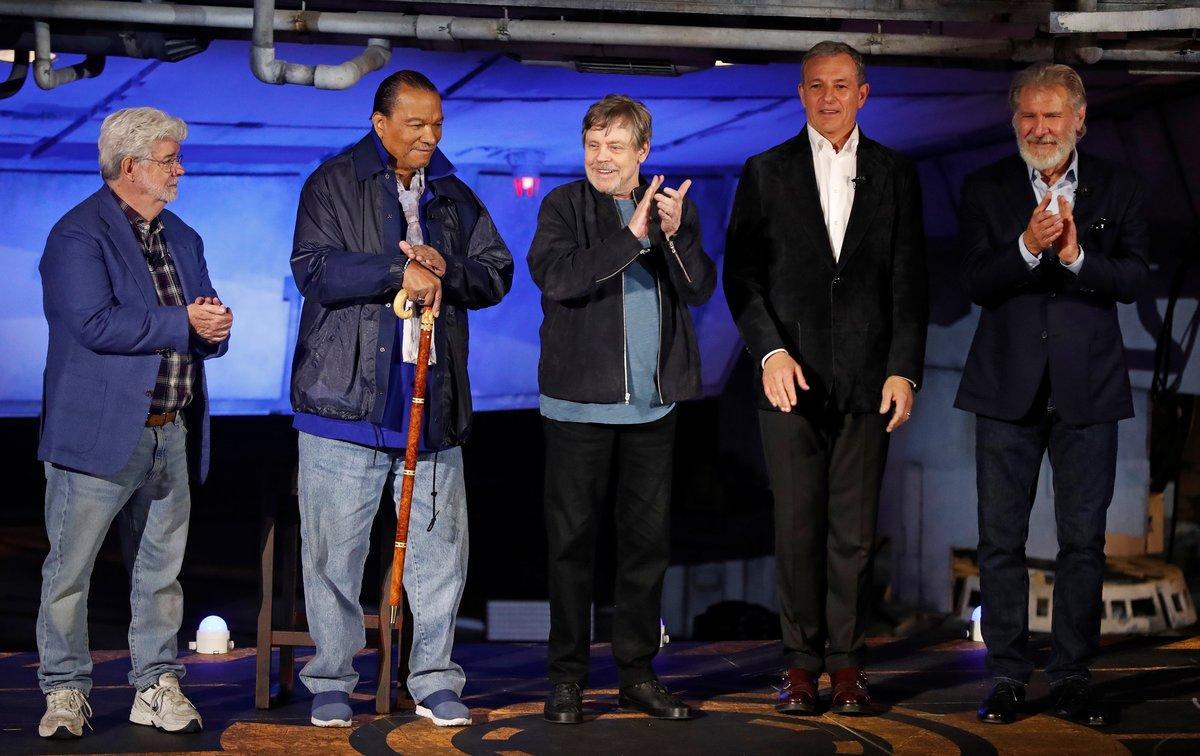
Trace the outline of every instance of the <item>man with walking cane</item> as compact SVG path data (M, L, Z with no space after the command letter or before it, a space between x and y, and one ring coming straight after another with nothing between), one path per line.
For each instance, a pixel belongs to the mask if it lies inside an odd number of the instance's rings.
M460 699L466 676L451 658L455 617L465 581L467 561L467 516L460 447L470 427L471 407L467 371L467 311L497 304L511 287L512 259L486 209L437 148L444 122L437 88L418 71L400 71L387 77L376 90L370 130L356 145L323 163L307 181L300 197L291 265L304 301L293 367L291 395L299 438L299 497L306 613L317 651L300 676L313 695L311 722L318 726L349 727L352 714L348 699L358 680L351 661L365 643L360 591L371 526L389 475L401 476L418 352L418 319L399 320L392 299L402 287L411 301L437 315L427 367L424 415L415 471L404 580L415 624L408 685L419 714L442 726L471 724L470 712Z

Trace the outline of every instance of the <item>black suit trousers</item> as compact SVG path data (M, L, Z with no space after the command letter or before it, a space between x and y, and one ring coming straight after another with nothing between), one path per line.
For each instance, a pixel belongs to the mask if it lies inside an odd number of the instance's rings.
M1088 663L1099 647L1106 519L1114 488L1117 442L1116 422L1072 427L1055 412L1046 410L1044 401L1027 418L1014 422L976 416L976 450L982 631L987 648L987 666L994 676L1027 684L1034 667L1027 655L1029 587L1025 548L1042 458L1048 448L1053 472L1054 505L1058 545L1052 601L1052 650L1045 671L1052 684L1073 677L1089 677Z
M777 582L784 649L788 665L816 672L864 666L873 550L879 495L889 440L886 428L890 415L831 412L817 417L760 409L760 427L775 499Z
M593 599L596 544L600 508L608 501L608 491L615 472L615 524L617 549L612 648L621 687L656 679L651 664L659 649L662 585L669 558L669 517L676 415L673 411L661 419L643 424L616 425L559 421L543 418L545 445L545 519L549 551L548 565L551 624L548 648L549 679L553 683L574 682L587 685L590 637L590 611Z

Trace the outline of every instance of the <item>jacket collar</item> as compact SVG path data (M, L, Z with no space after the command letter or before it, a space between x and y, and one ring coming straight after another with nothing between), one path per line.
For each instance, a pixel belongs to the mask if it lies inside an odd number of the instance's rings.
M390 169L389 156L377 134L372 129L351 149L356 178L360 181L366 180L381 172ZM430 187L430 182L453 175L456 171L455 167L438 147L425 169L426 185Z

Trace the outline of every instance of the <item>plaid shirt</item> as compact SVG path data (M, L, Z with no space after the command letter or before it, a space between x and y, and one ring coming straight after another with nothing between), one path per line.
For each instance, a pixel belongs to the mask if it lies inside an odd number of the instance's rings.
M113 192L114 196L128 220L139 243L153 281L159 305L171 307L187 306L181 285L164 236L161 218L148 221ZM191 402L195 368L191 354L178 352L171 347L158 350L162 358L152 395L149 414L159 414L181 410Z

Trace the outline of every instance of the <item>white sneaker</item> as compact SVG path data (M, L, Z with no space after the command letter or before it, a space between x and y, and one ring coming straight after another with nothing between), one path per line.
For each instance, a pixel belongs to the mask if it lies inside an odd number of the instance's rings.
M163 732L176 733L192 733L202 731L202 720L196 709L180 689L177 676L173 673L165 673L160 676L158 682L150 687L135 694L129 718L132 723L154 727Z
M78 738L82 736L84 725L91 726L88 720L92 712L86 696L81 690L73 688L66 688L51 691L46 696L46 711L39 723L38 732L41 737L55 739Z

